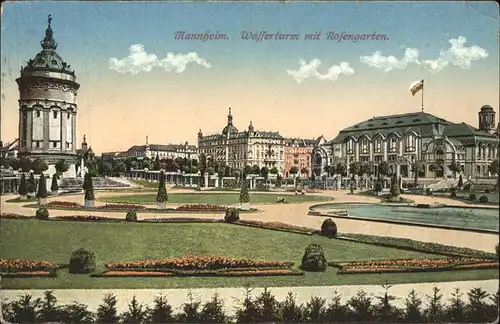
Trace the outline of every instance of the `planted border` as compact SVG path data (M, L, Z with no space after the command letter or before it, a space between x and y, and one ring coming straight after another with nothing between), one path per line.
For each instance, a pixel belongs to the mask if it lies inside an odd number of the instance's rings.
M56 270L60 267L55 263L50 261L38 260L12 259L0 259L0 276L5 277L30 277L49 276L54 277L56 274Z
M424 259L399 259L371 260L331 263L329 263L329 266L340 268L338 274L380 273L407 272L445 271L448 270L473 269L493 269L499 267L499 262L488 259L459 257L452 257L450 258Z
M259 228L280 231L301 234L311 235L320 232L316 229L293 225L285 223L279 222L268 222L249 220L240 220L231 223L234 224L239 225Z

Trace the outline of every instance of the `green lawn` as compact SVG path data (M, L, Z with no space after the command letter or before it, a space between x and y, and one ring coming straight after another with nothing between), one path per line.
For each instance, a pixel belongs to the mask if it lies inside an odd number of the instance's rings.
M174 193L168 194L168 202L171 203L196 204L213 204L228 205L237 204L239 201L239 193L224 192L226 193ZM320 201L328 201L333 199L328 197L313 195L291 195L269 194L250 193L251 204L271 204L276 203L278 197L285 197L288 203L294 203ZM108 197L99 198L103 201L113 203L127 203L150 204L156 204L156 194L152 194L150 195L136 195Z
M12 220L2 219L0 223L1 258L38 259L53 261L60 263L68 263L71 252L81 247L92 250L96 254L98 271L102 271L104 262L177 257L187 255L216 255L230 257L272 260L292 261L299 265L305 247L312 243L321 244L329 261L379 259L385 258L438 257L433 255L325 238L320 236L311 236L223 224L165 224L60 222L29 220ZM283 277L230 278L204 277L164 278L93 278L87 275L70 275L66 269L58 270L58 278L3 278L1 287L7 289L116 288L189 288L202 287L283 286L308 286L362 284L371 284L476 280L498 278L498 270L486 270L426 273L347 275L337 275L337 268L330 268L324 273L307 273L303 276Z

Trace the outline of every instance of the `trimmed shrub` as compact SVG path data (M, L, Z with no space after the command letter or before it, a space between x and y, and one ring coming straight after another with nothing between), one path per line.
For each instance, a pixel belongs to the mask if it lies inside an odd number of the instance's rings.
M496 251L497 258L500 258L500 252L499 245L498 243L495 247L495 251Z
M133 222L137 222L137 215L136 211L132 210L131 210L126 213L126 221Z
M49 216L49 213L47 209L42 207L43 208L40 208L36 211L35 218L41 220L48 220Z
M433 192L432 192L431 188L426 188L426 195L431 196L432 196Z
M485 195L481 195L479 198L479 202L482 203L488 203L488 197Z
M69 273L76 274L85 274L90 273L94 271L96 266L95 254L91 251L80 248L72 253L71 256L69 266Z
M224 219L227 222L235 222L239 220L240 219L239 214L239 210L238 210L234 208L227 208L226 211Z
M46 182L44 174L42 173L39 179L39 183L37 195L38 198L47 198L48 194L46 186Z
M168 201L168 197L165 185L165 176L163 172L160 173L159 185L157 193L156 202L159 203L164 203Z
M242 203L249 203L250 201L250 197L248 191L248 186L247 181L243 181L240 193L239 202Z
M85 200L95 200L95 196L94 194L92 178L90 174L91 173L86 173L85 176L83 186L84 191L85 189Z
M54 174L52 178L51 188L51 192L53 193L58 191L59 190L58 183L58 178L56 174Z
M456 198L457 194L456 193L456 188L453 187L452 189L451 187L451 191L450 196L452 198Z
M22 173L20 183L18 190L18 194L22 196L26 196L27 194L27 184L26 177L24 173Z
M338 229L336 223L330 218L326 218L322 224L321 229L321 234L328 237L334 237L337 233Z
M322 247L316 244L310 244L306 249L301 262L301 268L306 271L325 271L327 267L327 261L324 255L324 251L323 251Z
M34 173L31 173L29 178L27 184L28 193L35 193L37 188L36 183L35 176L34 178Z
M474 201L476 200L476 195L474 193L470 193L472 194L469 194L469 200Z

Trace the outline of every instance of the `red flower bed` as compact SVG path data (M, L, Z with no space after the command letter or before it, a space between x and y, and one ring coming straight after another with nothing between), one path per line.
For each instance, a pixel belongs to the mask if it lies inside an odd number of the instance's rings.
M113 270L117 270L126 269L126 270L159 269L190 270L210 270L238 268L281 268L290 267L294 264L292 262L270 261L262 261L246 259L239 259L211 256L189 256L185 257L160 260L146 260L131 262L117 262L105 264L106 268Z
M52 218L57 220L74 221L115 221L120 219L107 217L90 215L73 215L71 216L59 216Z
M289 224L280 222L267 222L251 220L240 220L235 223L246 225L249 225L258 227L263 228L281 230L288 231L292 231L304 233L311 234L317 231L316 229L315 229L299 226Z
M380 272L399 272L421 270L457 269L472 269L488 267L495 268L499 266L498 261L480 258L456 257L449 258L425 259L406 259L384 260L371 260L355 262L350 262L331 264L329 265L339 267L340 269L339 273L357 273Z
M1 215L0 213L0 218L9 219L23 219L30 218L32 217L25 216L20 214L10 213L2 213Z
M120 277L164 277L176 275L174 273L158 271L124 271L108 270L110 271L106 271L102 274L99 276Z
M177 211L225 211L226 207L225 206L210 204L196 204L192 205L183 205L176 208Z
M63 201L51 201L46 204L47 207L67 208L83 208L84 206L80 204L75 202Z
M106 204L104 205L95 207L96 209L109 210L107 209L116 210L139 210L146 209L146 207L141 205L135 204Z
M0 272L5 272L9 273L13 272L34 271L52 271L57 268L57 264L48 261L36 260L30 260L8 259L0 259Z

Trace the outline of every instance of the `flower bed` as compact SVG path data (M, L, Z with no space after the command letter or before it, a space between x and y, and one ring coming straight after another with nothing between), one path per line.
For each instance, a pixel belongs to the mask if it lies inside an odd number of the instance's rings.
M124 219L113 218L100 216L88 215L73 215L69 216L61 216L53 217L52 219L56 220L69 221L96 221L94 222L101 221L121 221Z
M46 204L46 207L66 208L82 208L85 207L80 204L75 202L63 201L51 201Z
M105 205L95 207L93 207L97 209L108 210L141 210L146 209L146 207L138 204L105 204Z
M385 272L402 272L421 271L444 270L467 269L473 269L496 268L500 267L498 261L493 261L488 259L478 258L452 257L454 258L420 259L405 259L383 260L370 260L354 262L332 263L328 264L331 266L340 267L339 274L368 273L374 272L378 273Z
M6 259L0 259L0 273L14 273L25 272L42 271L51 272L55 271L58 267L55 263L49 261L35 260Z
M212 204L195 204L191 205L183 205L176 208L177 211L225 211L227 208L225 206Z
M213 223L224 222L223 220L217 219L204 218L184 217L173 217L171 218L155 218L140 220L139 222L163 223Z
M265 261L245 259L240 259L210 256L189 256L185 257L160 260L147 260L131 262L120 262L106 263L105 267L110 270L195 270L213 270L224 269L247 268L285 268L293 266L293 262L271 261Z
M25 216L20 214L12 213L2 213L1 215L0 213L0 218L7 219L28 219L33 217Z
M444 245L436 243L424 242L409 239L368 235L360 234L347 234L343 233L335 238L362 243L371 244L382 246L393 247L414 251L431 253L454 256L469 257L477 257L481 258L494 259L498 260L498 258L495 254L473 249Z
M260 228L278 230L282 231L298 233L307 234L312 234L317 232L318 230L306 227L298 226L280 222L267 222L251 220L240 220L233 223L237 224L256 227Z
M3 277L9 278L28 277L51 277L55 276L55 273L50 271L18 271L20 272L15 272L1 273L0 271L0 276Z
M272 276L295 275L303 275L304 273L300 271L296 271L292 269L246 269L241 270L227 270L195 271L151 271L117 270L109 270L105 271L101 274L93 276L100 277L170 277L175 276L179 277L186 276L227 276L231 277L248 276Z

